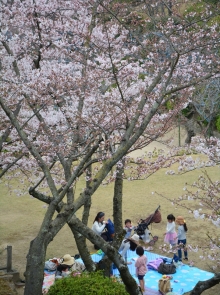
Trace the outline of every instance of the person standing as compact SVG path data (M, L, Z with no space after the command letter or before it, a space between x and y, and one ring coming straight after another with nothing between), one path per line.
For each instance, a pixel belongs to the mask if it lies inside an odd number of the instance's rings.
M138 278L142 292L146 291L145 290L145 284L144 277L147 272L147 258L144 254L144 250L142 246L138 246L136 249L136 254L139 256L135 263L136 270L136 274Z
M184 260L188 260L188 254L186 246L186 233L188 229L185 221L183 217L182 216L178 216L176 219L176 222L178 226L177 240L178 248L178 253L179 261L182 261L182 249L183 247L184 256Z
M176 241L177 235L175 228L175 218L173 214L169 214L167 217L167 220L166 233L163 234L165 235L164 242L165 242L169 244L170 245L170 249L173 249L173 245L174 246L176 245Z

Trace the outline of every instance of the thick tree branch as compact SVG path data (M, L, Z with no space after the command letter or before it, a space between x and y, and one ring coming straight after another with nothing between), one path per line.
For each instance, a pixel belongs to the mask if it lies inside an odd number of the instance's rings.
M208 280L204 281L199 281L194 288L190 293L190 295L198 295L202 294L205 290L209 289L214 286L220 283L220 273L218 273L214 275L214 277Z

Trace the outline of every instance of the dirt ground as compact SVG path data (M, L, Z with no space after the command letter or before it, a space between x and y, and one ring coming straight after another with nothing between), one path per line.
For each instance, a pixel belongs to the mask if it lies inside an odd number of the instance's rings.
M201 174L201 170L194 171L181 175L165 175L166 170L164 169L159 171L146 180L133 182L125 181L123 195L123 219L130 218L135 226L140 218L144 218L153 212L160 204L161 208L162 220L159 224L153 223L150 227L152 234L158 236L159 238L154 247L153 252L171 257L173 254L169 253L165 253L159 248L163 243L163 234L166 228L166 216L172 212L175 216L183 215L189 229L187 236L188 244L197 245L201 248L205 244L206 234L220 230L207 221L195 219L186 209L174 207L170 202L154 193L155 191L168 197L177 197L185 192L183 190L186 182L191 183ZM18 198L13 192L9 191L7 186L2 182L0 186L1 195L0 200L0 267L6 265L6 249L7 245L11 245L13 250L13 269L19 270L21 279L24 279L25 264L30 242L34 239L38 232L46 210L44 205L27 194ZM47 250L47 258L60 257L66 254L74 255L78 253L74 240L68 226L64 226L59 233L50 244ZM107 218L112 218L112 210L113 184L106 186L101 186L93 197L89 221L90 228L95 216L98 211L104 211ZM193 261L194 266L211 272L211 262L200 258L202 251L196 252L189 252L189 262ZM220 177L219 168L213 168L211 167L206 169L211 177L215 180ZM213 295L220 294L220 286L218 285L203 293L205 295ZM148 150L152 150L154 146L162 147L162 143L154 143L148 147ZM93 245L88 241L88 248L94 253ZM23 287L17 289L19 295L23 295ZM133 153L134 156L139 156L144 150ZM184 141L185 132L181 132L181 140ZM78 192L80 192L83 184L79 183ZM195 204L191 201L190 208L195 208ZM16 180L13 185L18 186ZM79 217L81 212L76 212Z

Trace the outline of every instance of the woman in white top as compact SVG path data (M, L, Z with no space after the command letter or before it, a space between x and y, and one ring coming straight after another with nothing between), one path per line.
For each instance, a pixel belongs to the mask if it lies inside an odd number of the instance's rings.
M105 217L105 213L101 212L98 212L96 216L92 226L92 230L98 235L102 237L106 242L108 238L107 237L107 233L102 231L105 229L105 228L107 221L104 221ZM97 251L99 248L99 247L95 245L94 244L94 247Z

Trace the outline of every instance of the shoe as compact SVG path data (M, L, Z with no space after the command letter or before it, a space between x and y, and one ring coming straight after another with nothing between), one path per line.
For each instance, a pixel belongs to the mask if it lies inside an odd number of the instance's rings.
M187 256L186 258L185 256L184 260L188 260Z
M153 249L153 247L149 246L151 247L148 247L144 250L148 251L152 251Z

